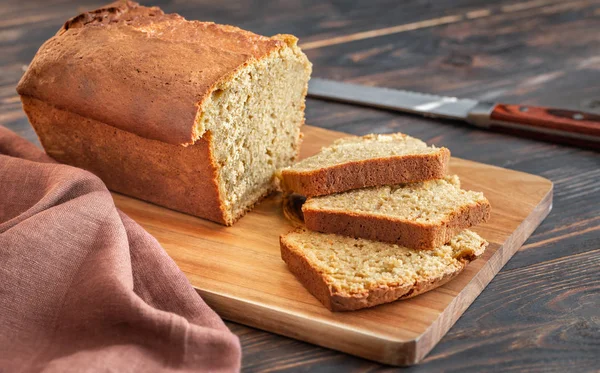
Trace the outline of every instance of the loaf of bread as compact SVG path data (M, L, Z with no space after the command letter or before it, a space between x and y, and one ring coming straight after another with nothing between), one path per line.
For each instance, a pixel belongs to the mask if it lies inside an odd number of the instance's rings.
M482 255L488 243L474 232L466 230L454 237L449 243L429 251L419 251L392 244L331 234L326 234L300 229L281 236L280 241L282 259L286 262L290 270L306 288L316 298L332 311L347 311L360 309L394 301L398 299L412 297L442 285L460 273L468 263Z
M188 21L176 14L164 14L158 7L144 7L129 1L122 1L72 18L40 49L17 87L25 110L47 153L58 161L90 170L101 178L109 189L224 224L230 225L277 185L273 172L291 164L299 152L300 128L304 121L305 96L312 66L297 45L297 39L289 34L265 37L233 27L206 22Z
M302 210L306 227L311 230L393 243L415 249L433 249L444 244L461 231L486 221L490 215L490 204L481 192L461 190L459 177L455 176L415 183L359 189L337 194L310 198L304 203Z
M281 171L282 187L289 192L294 192L309 197L331 194L364 187L425 181L445 177L450 154L449 150L445 148L428 147L424 141L399 133L388 135L368 135L361 137L350 137L339 139L330 146L323 148L318 154L300 161L292 166Z

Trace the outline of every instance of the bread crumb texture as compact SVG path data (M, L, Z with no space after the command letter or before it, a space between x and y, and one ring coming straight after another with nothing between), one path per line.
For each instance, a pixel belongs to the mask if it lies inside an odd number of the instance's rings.
M281 49L237 72L232 79L219 86L205 103L197 118L198 132L210 131L212 137L211 150L218 169L218 185L228 220L234 220L241 215L261 197L273 189L276 182L274 175L277 170L292 164L298 155L300 143L300 128L304 121L304 114L306 86L310 73L310 64L295 43Z
M332 292L344 296L354 296L364 294L375 289L385 287L402 287L420 282L436 281L447 275L460 271L466 263L480 256L487 246L487 242L474 232L465 229L448 243L433 250L427 251L414 250L391 244L330 234L326 234L303 230L297 230L282 237L282 241L296 254L305 258L309 265L318 271Z
M433 146L429 147L425 142L407 135L398 133L389 135L373 134L360 137L349 137L336 140L331 146L322 148L321 152L311 157L305 159L293 165L290 169L299 172L335 166L346 163L365 160L385 158L408 155L429 154L437 153L441 150Z
M342 193L310 198L304 205L302 209L307 209L328 212L350 212L365 215L377 216L399 220L416 222L426 225L439 225L448 220L450 216L465 208L474 207L480 204L488 204L487 200L481 192L468 191L460 189L460 180L455 174L446 178L415 183L359 189Z

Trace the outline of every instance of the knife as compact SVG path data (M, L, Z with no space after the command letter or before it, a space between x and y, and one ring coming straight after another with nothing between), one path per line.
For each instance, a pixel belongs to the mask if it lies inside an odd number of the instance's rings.
M315 78L309 81L308 93L309 97L422 115L427 117L459 120L480 128L497 130L503 132L531 137L541 140L556 142L596 149L600 149L600 115L576 111L526 105L513 105L433 95L393 89L360 85Z

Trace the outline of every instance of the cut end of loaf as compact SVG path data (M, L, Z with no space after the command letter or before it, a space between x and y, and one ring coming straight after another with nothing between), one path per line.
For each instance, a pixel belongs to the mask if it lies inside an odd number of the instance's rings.
M209 99L204 103L197 117L196 133L210 132L213 139L211 143L214 164L217 170L217 178L225 224L231 225L263 197L275 189L277 184L274 175L277 170L293 163L298 155L300 142L300 128L304 121L305 96L312 66L306 57L296 45L297 39L289 35L277 35L276 38L285 42L284 46L263 59L250 64L236 72L232 79L216 87Z
M391 244L330 234L319 233L300 229L282 236L281 241L282 257L292 272L312 294L331 310L338 311L354 310L389 302L436 288L462 271L468 263L482 255L488 243L474 232L466 230L457 235L447 244L430 251L418 251Z

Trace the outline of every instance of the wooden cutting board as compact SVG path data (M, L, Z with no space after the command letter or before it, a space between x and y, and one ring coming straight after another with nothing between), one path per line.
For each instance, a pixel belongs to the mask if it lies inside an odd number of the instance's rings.
M437 343L547 215L552 207L552 183L546 178L460 159L451 158L451 172L459 175L464 188L483 192L492 205L491 221L473 229L489 241L490 245L483 257L471 263L463 273L444 286L415 298L354 312L332 313L311 296L287 269L280 257L279 235L292 229L282 214L280 194L269 197L232 227L226 227L114 193L116 205L140 224L157 239L182 270L207 303L219 314L226 319L380 362L395 365L417 364ZM343 134L305 125L302 157L311 155Z

